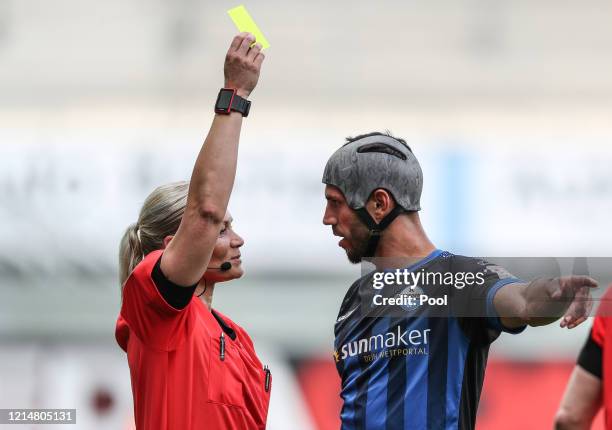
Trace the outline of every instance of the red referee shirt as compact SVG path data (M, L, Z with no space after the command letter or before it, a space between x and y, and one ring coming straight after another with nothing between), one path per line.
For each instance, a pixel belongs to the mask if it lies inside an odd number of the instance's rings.
M606 429L612 429L612 288L608 288L601 298L589 337L580 354L577 364L602 380L603 406L605 414Z
M225 334L220 324L199 298L193 297L185 309L179 310L169 305L160 294L151 276L153 267L163 251L150 252L132 272L125 284L121 310L117 321L115 335L118 343L127 354L131 377L136 427L140 430L226 429L241 430L265 429L271 384L266 388L266 373L255 352L251 339L243 329L223 315L215 311L236 334L235 339ZM224 333L225 354L221 360L221 333Z

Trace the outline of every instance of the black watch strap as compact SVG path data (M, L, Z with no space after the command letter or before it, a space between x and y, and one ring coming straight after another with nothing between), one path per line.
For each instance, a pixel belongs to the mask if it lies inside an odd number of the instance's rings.
M251 102L248 100L236 94L235 94L230 107L231 110L239 112L244 116L242 117L247 117L249 113L250 109Z

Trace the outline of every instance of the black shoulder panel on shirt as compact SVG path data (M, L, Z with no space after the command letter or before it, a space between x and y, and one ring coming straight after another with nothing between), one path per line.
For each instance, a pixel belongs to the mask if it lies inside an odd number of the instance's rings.
M166 302L173 307L177 309L184 309L189 304L198 284L191 286L185 287L175 284L166 278L161 269L161 260L163 252L158 259L152 271L152 277L158 290Z
M219 315L213 310L210 311L219 324L224 332L233 340L235 340L237 335L236 334L234 330L222 319L220 315Z
M585 370L600 379L602 379L602 349L592 338L592 333L590 333L578 357L577 364Z

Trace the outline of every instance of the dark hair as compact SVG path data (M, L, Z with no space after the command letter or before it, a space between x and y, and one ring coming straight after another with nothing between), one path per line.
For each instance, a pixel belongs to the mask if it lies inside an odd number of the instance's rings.
M358 135L354 137L349 137L344 138L346 139L345 145L361 139L363 138L375 136L384 136L389 137L393 139L402 144L412 152L411 148L409 146L404 139L393 136L389 130L384 131L386 132L374 132L363 134Z

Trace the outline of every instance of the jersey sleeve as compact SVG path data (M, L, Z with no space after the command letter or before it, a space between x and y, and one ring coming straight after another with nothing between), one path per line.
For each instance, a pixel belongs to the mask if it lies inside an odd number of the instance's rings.
M579 366L588 372L600 379L602 378L602 348L603 344L597 333L598 329L596 327L598 322L598 318L596 318L594 324L578 357L577 364Z
M152 277L157 288L163 298L172 308L179 309L185 308L190 302L198 283L191 286L181 286L174 283L165 276L161 269L161 254L153 268Z
M523 283L526 282L514 276L503 267L488 263L485 264L485 286L484 290L486 293L485 301L487 321L490 327L498 331L502 331L513 334L518 334L525 330L527 326L526 324L522 326L514 328L509 328L504 326L494 305L494 297L499 290L506 285L514 283Z
M514 328L504 326L494 305L494 297L501 288L512 283L523 283L524 281L518 278L502 267L485 260L475 259L463 260L459 259L454 265L453 272L473 273L474 282L459 290L459 294L461 305L461 312L470 319L472 327L489 330L493 340L502 332L517 334L525 330L526 325Z
M161 257L163 250L159 250L150 253L137 265L128 278L123 288L122 305L120 315L126 322L131 332L139 338L145 345L159 350L168 351L176 349L193 328L195 313L191 302L181 309L173 307L163 296L156 284L153 275L154 267Z
M605 343L606 332L610 323L610 318L612 318L612 288L608 288L601 298L599 306L595 317L593 321L593 325L589 334L578 357L577 364L578 365L593 375L601 379L603 374L602 363L603 351Z

